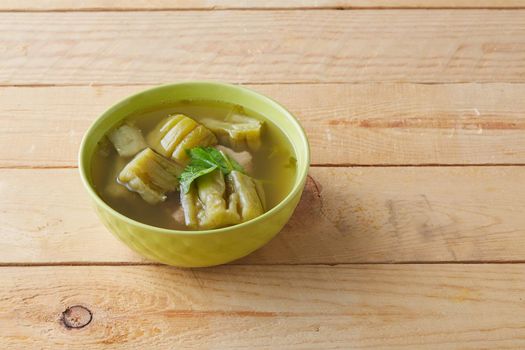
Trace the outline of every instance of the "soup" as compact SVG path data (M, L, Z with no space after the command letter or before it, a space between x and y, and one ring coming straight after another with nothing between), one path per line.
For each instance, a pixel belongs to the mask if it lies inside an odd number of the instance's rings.
M169 229L188 230L212 229L238 224L252 219L273 208L290 192L295 178L296 162L292 146L279 128L263 116L240 106L214 101L192 101L179 102L159 109L145 110L129 116L111 130L97 145L92 164L92 176L94 187L100 197L110 206L125 216L146 224Z

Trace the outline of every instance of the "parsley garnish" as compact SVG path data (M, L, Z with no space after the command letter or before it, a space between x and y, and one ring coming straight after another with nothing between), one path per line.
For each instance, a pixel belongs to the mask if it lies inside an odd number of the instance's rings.
M222 152L212 147L196 147L186 151L190 158L190 162L182 172L179 178L182 193L186 193L189 191L191 183L196 179L211 172L216 169L219 169L224 175L228 175L231 171L236 170L244 173L244 169L233 159Z

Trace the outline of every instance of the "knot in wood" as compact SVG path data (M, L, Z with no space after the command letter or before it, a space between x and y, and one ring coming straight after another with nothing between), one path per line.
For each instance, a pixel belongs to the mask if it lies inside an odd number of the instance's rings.
M65 327L69 329L77 329L82 328L86 326L91 322L92 318L92 312L84 306L80 305L76 305L67 308L62 314L61 320Z

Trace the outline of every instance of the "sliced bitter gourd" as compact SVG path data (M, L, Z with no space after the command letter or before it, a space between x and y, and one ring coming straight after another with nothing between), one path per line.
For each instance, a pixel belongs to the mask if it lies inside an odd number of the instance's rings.
M188 157L185 151L197 146L204 147L217 144L217 140L215 136L212 132L189 117L180 114L171 116L159 123L147 137L148 142L155 151L164 156L172 159L180 164L184 165L188 162Z
M126 186L129 190L138 193L147 203L154 204L166 200L166 193L176 190L178 187L178 177L183 170L180 166L156 153L148 147L132 159L124 168L119 175L118 179L120 183Z
M237 195L239 199L239 209L242 222L250 220L264 213L264 193L261 186L258 186L256 182L253 178L238 171L234 170L227 176L228 185L230 186L232 195Z
M263 122L262 121L240 114L235 108L224 120L220 120L211 118L205 118L201 120L202 124L216 134L219 139L220 143L228 145L237 150L244 150L248 149L256 152L261 146L261 131Z
M210 173L200 177L190 186L190 190L186 193L181 190L181 202L185 218L185 224L189 227L195 229L213 229L236 224L250 220L264 213L264 193L262 189L253 178L238 171L233 171L225 177L219 170L215 170ZM230 195L226 196L227 191Z
M238 199L237 195L231 195L228 201L225 200L226 187L223 174L218 169L210 173L200 177L191 185L190 189L187 193L181 192L181 203L184 209L186 225L192 228L207 229L213 229L240 223L240 216L237 211L238 203Z
M119 155L125 157L129 157L133 156L143 149L147 147L147 145L144 139L140 130L133 126L127 125L129 124L125 124L108 133L108 137L113 144Z
M189 157L186 151L198 146L205 147L216 144L217 140L214 134L210 130L203 126L199 125L188 134L179 144L175 149L171 157L176 161L181 164L185 164L189 162Z
M182 189L180 192L180 200L184 213L184 218L186 226L196 229L199 228L199 223L197 217L198 212L202 209L202 206L198 199L197 190L196 192L195 184L191 184L189 191L185 193Z

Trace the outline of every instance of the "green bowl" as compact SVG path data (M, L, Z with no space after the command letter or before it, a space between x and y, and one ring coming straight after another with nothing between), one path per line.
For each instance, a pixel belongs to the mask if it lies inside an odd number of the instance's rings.
M143 256L166 264L184 267L201 267L223 264L245 256L264 245L278 233L290 218L299 201L305 184L309 163L309 147L306 135L297 120L281 105L267 97L243 87L213 82L184 82L182 83L160 86L139 93L127 98L110 108L95 121L84 136L79 150L79 168L82 181L94 204L95 209L104 225L123 242ZM254 219L235 226L212 230L194 231L184 231L164 229L140 223L121 214L110 207L100 198L94 189L91 174L91 163L96 145L106 132L130 114L153 107L168 105L178 100L191 100L193 99L221 101L240 105L262 114L280 128L292 144L297 160L297 170L293 187L291 191L282 202L264 214Z

